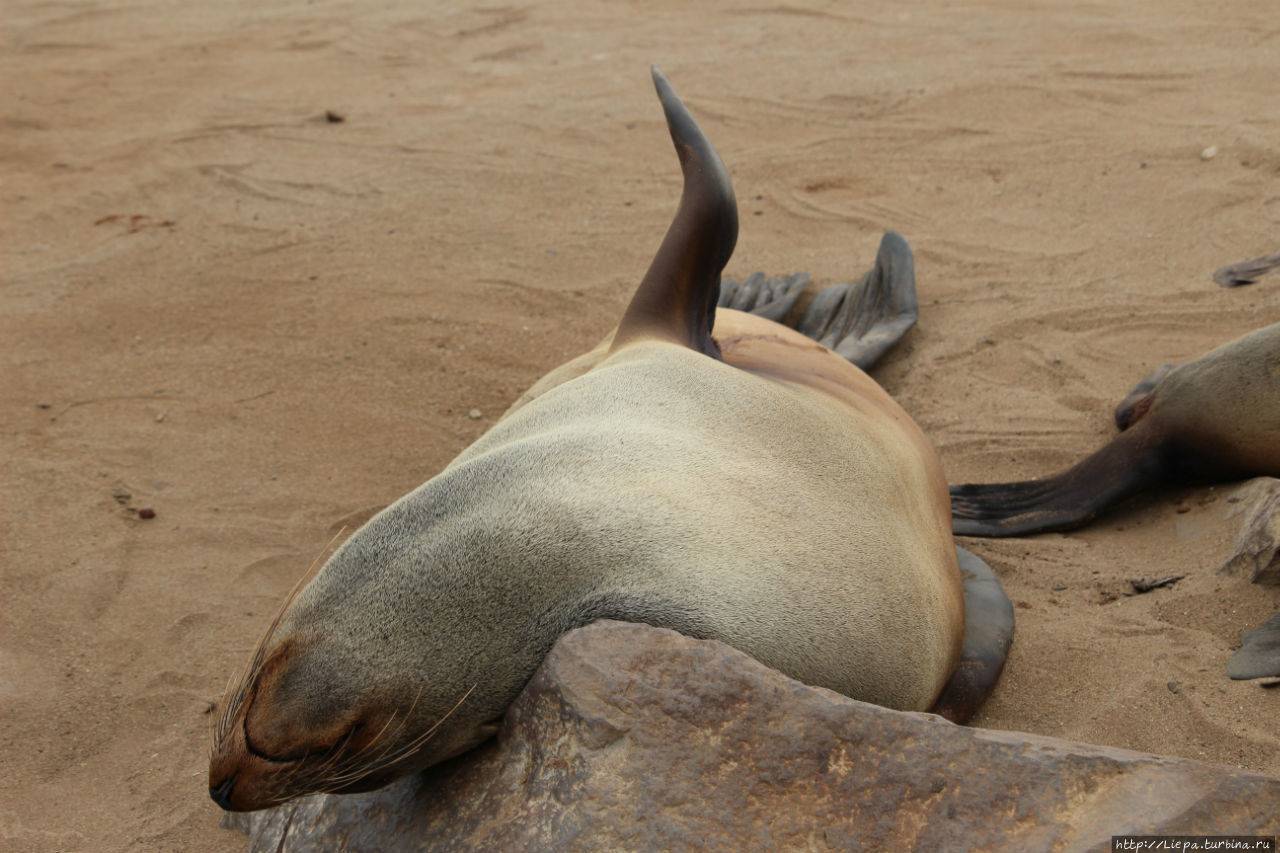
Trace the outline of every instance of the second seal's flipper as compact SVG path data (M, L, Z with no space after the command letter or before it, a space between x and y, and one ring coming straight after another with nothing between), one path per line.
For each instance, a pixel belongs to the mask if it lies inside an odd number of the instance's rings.
M799 272L785 278L777 277L766 278L764 272L756 272L740 283L730 278L721 279L718 306L747 312L784 324L793 307L809 283L811 277L805 272Z
M973 715L993 689L1002 671L1012 642L1014 627L1014 609L997 576L985 562L967 550L956 547L964 588L965 627L960 665L931 711L953 722L964 723Z
M862 369L868 369L914 325L918 317L918 303L915 290L913 254L905 239L890 231L882 238L874 267L855 285L839 285L827 288L816 296L795 328L803 334L823 344Z
M950 487L954 534L970 536L1003 537L1072 529L1089 521L1105 508L1122 500L1163 479L1163 449L1141 422L1062 474L1038 480L989 484L965 484Z
M1234 680L1246 680L1269 677L1280 676L1280 611L1260 627L1242 637L1242 647L1232 655L1227 664L1227 675Z
M1117 427L1123 432L1143 417L1148 411L1153 398L1152 393L1156 386L1178 365L1167 363L1155 369L1134 387L1115 409L1114 416Z

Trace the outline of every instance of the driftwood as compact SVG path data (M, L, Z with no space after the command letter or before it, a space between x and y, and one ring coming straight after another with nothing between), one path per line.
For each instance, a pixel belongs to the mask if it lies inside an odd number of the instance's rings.
M1223 287L1233 287L1255 283L1262 276L1280 267L1280 252L1250 260L1238 262L1218 269L1213 274L1213 280Z

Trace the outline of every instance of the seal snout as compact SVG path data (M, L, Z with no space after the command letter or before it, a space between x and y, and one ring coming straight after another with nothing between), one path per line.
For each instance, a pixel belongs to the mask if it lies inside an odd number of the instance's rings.
M277 761L255 754L246 739L242 725L238 725L224 739L216 743L210 759L209 776L209 793L212 800L226 811L250 811L274 806L305 791L295 789L290 777L304 772L307 766L297 761Z
M208 777L210 797L227 811L248 811L272 807L300 795L318 790L339 791L363 782L366 777L377 777L400 756L387 741L400 730L388 718L368 709L368 700L352 701L337 688L330 670L315 667L309 644L290 637L261 651L241 682L228 697L225 711L215 728ZM317 683L324 683L324 691L316 690Z
M236 775L233 773L221 783L216 786L210 786L210 796L221 808L228 811L232 810L231 797L236 780Z
M268 807L278 802L272 782L284 765L278 765L253 754L248 745L241 720L215 742L209 765L209 792L211 799L226 811L247 811Z

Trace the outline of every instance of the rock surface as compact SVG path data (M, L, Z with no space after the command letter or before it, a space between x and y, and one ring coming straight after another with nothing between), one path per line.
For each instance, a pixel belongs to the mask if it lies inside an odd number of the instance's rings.
M1280 611L1261 626L1243 636L1241 648L1232 655L1227 664L1227 675L1234 680L1249 680L1263 678L1274 678L1280 676Z
M1233 543L1233 554L1218 571L1226 573L1247 572L1254 583L1280 585L1280 479L1267 477L1253 479L1241 489L1239 494L1245 505L1243 509L1244 522Z
M602 621L562 637L511 709L498 740L421 775L365 795L316 797L228 821L249 832L251 851L688 850L1109 850L1112 834L1274 833L1280 830L1280 779L1234 771L1230 768L1024 734L958 727L931 715L890 711L795 682L729 647L645 626Z

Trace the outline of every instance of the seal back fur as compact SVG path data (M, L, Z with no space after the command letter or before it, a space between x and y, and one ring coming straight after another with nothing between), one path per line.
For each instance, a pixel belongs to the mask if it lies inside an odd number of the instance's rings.
M215 729L209 779L211 796L226 809L265 808L306 792L368 790L462 752L485 739L561 633L600 618L638 621L728 643L801 680L898 709L928 710L956 670L964 627L964 604L941 465L929 442L902 409L866 374L821 345L770 320L731 310L714 311L717 279L736 238L736 214L719 159L656 69L655 78L685 172L685 191L674 223L617 331L592 351L549 374L441 473L379 514L349 538L283 610L229 695Z

